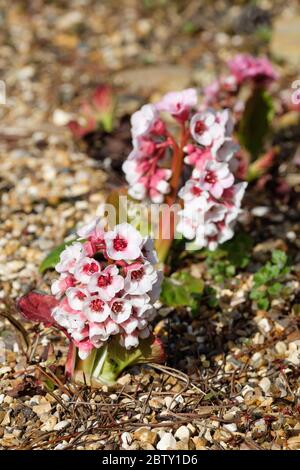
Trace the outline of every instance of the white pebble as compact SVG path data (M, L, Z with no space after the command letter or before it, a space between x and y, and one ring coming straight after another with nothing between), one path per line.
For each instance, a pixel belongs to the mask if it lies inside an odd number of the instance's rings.
M175 438L179 439L180 440L189 439L190 435L190 431L188 427L184 426L180 426L176 431L175 434Z
M271 381L266 377L264 377L259 383L260 388L263 390L265 394L267 394L271 386Z
M176 448L176 441L174 437L171 433L166 433L168 432L164 433L157 445L157 450L172 450Z

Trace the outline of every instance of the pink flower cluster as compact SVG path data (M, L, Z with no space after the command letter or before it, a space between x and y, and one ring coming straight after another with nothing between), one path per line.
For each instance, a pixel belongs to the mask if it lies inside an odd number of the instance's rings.
M161 278L160 273L155 270L156 255L151 239L142 237L138 231L130 225L125 223L118 225L111 231L105 231L99 220L95 220L78 231L80 239L69 246L61 253L59 262L56 266L56 270L60 275L59 279L53 282L51 289L59 302L52 311L52 315L55 321L66 330L79 350L79 355L83 360L87 357L92 349L101 347L112 335L119 335L121 345L128 349L135 347L139 344L139 338L147 338L150 333L149 323L155 314L153 303L159 298Z
M272 65L266 57L255 57L249 54L237 54L234 58L228 61L228 66L230 71L232 75L236 80L238 85L247 80L253 80L260 83L267 83L277 79L277 75L274 70Z
M277 79L278 76L269 60L265 57L255 57L249 54L237 54L234 58L228 61L229 74L225 76L222 76L204 89L204 105L209 106L216 105L220 106L224 101L226 106L230 106L239 111L239 106L243 106L239 103L231 103L231 97L237 94L241 86L246 82L251 82L258 85L267 86L273 81Z
M184 207L179 213L180 219L176 230L189 240L194 240L194 246L199 248L207 247L212 250L233 236L233 226L240 212L241 203L247 183L243 182L235 184L235 173L238 164L234 153L239 149L231 137L233 126L227 110L219 112L209 110L194 114L190 123L190 132L194 139L194 144L188 144L185 148L186 153L185 162L193 167L191 178L186 183L178 193L184 203Z
M143 106L140 110L134 113L131 118L132 130L133 149L128 158L123 165L123 170L130 187L128 193L135 199L142 200L148 197L154 202L159 203L163 201L164 195L168 193L170 189L168 181L171 176L171 171L163 166L169 144L166 128L162 120L158 118L158 113L156 109L153 105L149 104Z
M151 104L144 105L141 109L133 114L131 118L133 149L128 158L123 165L123 169L126 179L129 184L129 195L138 200L143 200L148 197L153 203L162 203L166 194L170 193L170 186L169 181L172 175L172 171L168 167L174 144L165 124L160 115L161 112L167 112L179 122L184 123L189 117L190 109L196 105L197 101L197 95L195 89L187 89L182 92L176 93L169 93L163 97L161 101L155 105Z
M195 239L196 246L212 249L233 236L233 225L240 212L241 202L247 183L235 183L235 174L239 166L239 162L236 153L239 147L232 140L233 123L227 110L217 112L212 109L196 112L197 100L196 90L188 89L181 92L167 93L157 105L149 104L144 106L132 116L133 150L123 166L129 186L129 195L139 200L149 197L152 202L161 203L170 189L167 181L171 175L171 169L159 166L163 162L173 168L177 166L176 158L192 167L191 178L185 182L182 178L182 166L179 172L179 178L176 182L179 197L183 200L184 206L179 213L180 219L176 230L189 240ZM160 114L161 112L170 114L178 123L181 131L179 142L170 134ZM176 161L169 163L172 158Z

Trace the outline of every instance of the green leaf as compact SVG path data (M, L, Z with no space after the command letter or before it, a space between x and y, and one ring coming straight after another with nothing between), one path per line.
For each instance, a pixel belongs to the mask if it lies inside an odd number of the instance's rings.
M263 149L265 139L268 133L274 114L274 105L271 97L262 87L256 87L251 95L247 100L245 108L239 127L239 131L238 131L240 143L250 152L253 160L257 158Z
M260 299L265 296L265 292L264 290L254 289L250 292L250 297L252 300L256 300Z
M269 306L270 303L268 299L264 297L264 298L259 299L257 302L258 307L263 310L267 310Z
M204 289L203 295L203 299L207 304L209 307L214 308L218 306L219 304L219 302L216 295L217 295L217 291L213 288L209 286L206 286Z
M72 241L65 242L54 248L46 257L42 262L38 270L42 273L49 269L53 269L59 261L60 259L60 255L65 248L73 243L76 240L70 240Z
M274 250L272 253L272 262L275 264L280 266L281 268L285 266L287 261L287 257L286 253L280 250Z
M268 280L268 275L264 272L262 271L262 267L257 273L255 273L253 277L254 285L258 287L265 284Z
M267 288L268 293L272 296L276 296L279 295L280 291L282 290L282 286L279 282L275 282L274 284Z
M182 271L178 271L169 277L164 279L162 286L161 300L165 305L175 307L181 307L186 306L195 309L198 303L197 301L202 293L204 288L204 284L203 281L194 277L190 274L186 272Z

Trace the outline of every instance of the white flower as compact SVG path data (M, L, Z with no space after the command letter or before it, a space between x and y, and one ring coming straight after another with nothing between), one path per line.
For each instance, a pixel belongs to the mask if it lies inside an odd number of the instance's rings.
M62 273L59 278L59 279L54 281L51 286L51 291L54 296L59 297L63 295L67 289L74 286L75 284L75 279L73 275L66 273Z
M88 292L80 288L71 288L67 289L66 294L68 301L69 304L72 309L81 311L83 306L83 304L89 296Z
M88 288L91 293L98 293L101 298L106 301L110 300L119 292L123 289L124 285L124 278L119 274L119 270L117 266L113 265L108 265L105 269L98 273L93 275L89 281Z
M233 185L234 181L234 177L230 171L228 165L225 163L220 163L213 161L207 161L206 165L202 175L200 177L200 183L202 188L209 191L214 197L218 199L222 196L224 189L228 188Z
M134 260L141 256L141 249L143 242L142 237L139 232L128 223L124 223L116 226L112 231L106 232L105 238L107 253L110 258L114 260Z
M76 242L71 245L66 247L62 252L60 255L60 259L59 263L58 263L55 268L58 273L67 272L74 274L75 268L77 262L83 255L83 248L81 243L80 242Z
M122 298L117 298L113 300L112 300L110 304L111 311L110 315L111 319L115 321L117 324L121 324L130 318L130 317L132 313L132 306L131 302L126 299Z
M196 106L197 102L197 92L194 88L190 88L179 92L170 92L166 94L156 106L159 111L166 112L170 113L173 116L185 120L188 116L190 109Z
M84 302L83 307L83 311L87 319L92 322L100 323L104 321L109 317L110 313L110 309L107 303L102 300L98 296L94 295Z
M142 173L141 168L141 166L139 166L137 161L127 158L129 159L125 160L122 166L122 169L125 174L126 179L129 184L133 185L137 183Z
M142 200L146 197L147 191L145 184L138 182L129 187L128 192L129 196L130 196L134 199L138 200Z
M105 327L105 323L91 323L89 329L89 337L92 343L97 347L98 347L104 342L108 340L109 336L107 332Z
M148 133L151 129L154 123L157 118L157 111L154 105L148 104L143 106L140 110L135 112L131 117L131 122L132 130L131 130L134 143L136 142L136 139Z
M202 186L198 181L194 179L189 179L186 183L180 190L178 194L180 198L184 200L186 206L188 202L188 205L191 211L198 209L206 210L209 204L208 200L209 196L208 192L203 190Z
M127 273L124 287L125 291L129 294L135 295L139 295L144 294L151 290L153 285L157 280L157 273L153 266L148 262L143 263L135 263L127 267Z
M200 113L196 113L191 119L190 130L193 137L198 144L205 146L214 146L214 148L221 146L224 141L225 135L224 126L218 122L217 117L217 113L212 110L208 110Z
M130 334L126 335L122 335L122 336L120 340L121 345L123 345L126 349L130 349L138 346L139 342L138 336L136 335Z
M88 330L87 328L84 328L80 329L74 329L69 331L69 332L74 340L79 342L85 339L89 336Z
M109 336L118 334L120 332L120 328L118 324L114 322L111 318L108 318L105 322L105 326L107 333Z
M131 334L135 331L138 326L138 320L135 318L131 316L130 318L121 324L122 329L124 330L126 334L130 335Z
M87 257L83 257L85 258L80 259L76 266L74 274L75 278L82 283L87 284L90 280L93 275L101 270L100 264L95 260L93 258Z

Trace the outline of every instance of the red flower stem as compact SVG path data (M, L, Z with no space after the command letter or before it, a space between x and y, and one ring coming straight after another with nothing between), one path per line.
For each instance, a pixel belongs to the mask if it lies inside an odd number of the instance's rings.
M189 131L183 122L181 128L180 144L179 147L172 135L168 136L173 145L172 172L172 176L170 182L171 190L170 194L166 198L166 202L170 208L176 201L183 166L184 148L187 142ZM175 226L174 213L171 221L169 220L170 210L168 214L160 213L159 228L160 242L157 248L159 258L161 262L164 262L167 256L175 234ZM169 230L170 236L168 240L163 237L164 231L164 227L166 223L170 224Z

